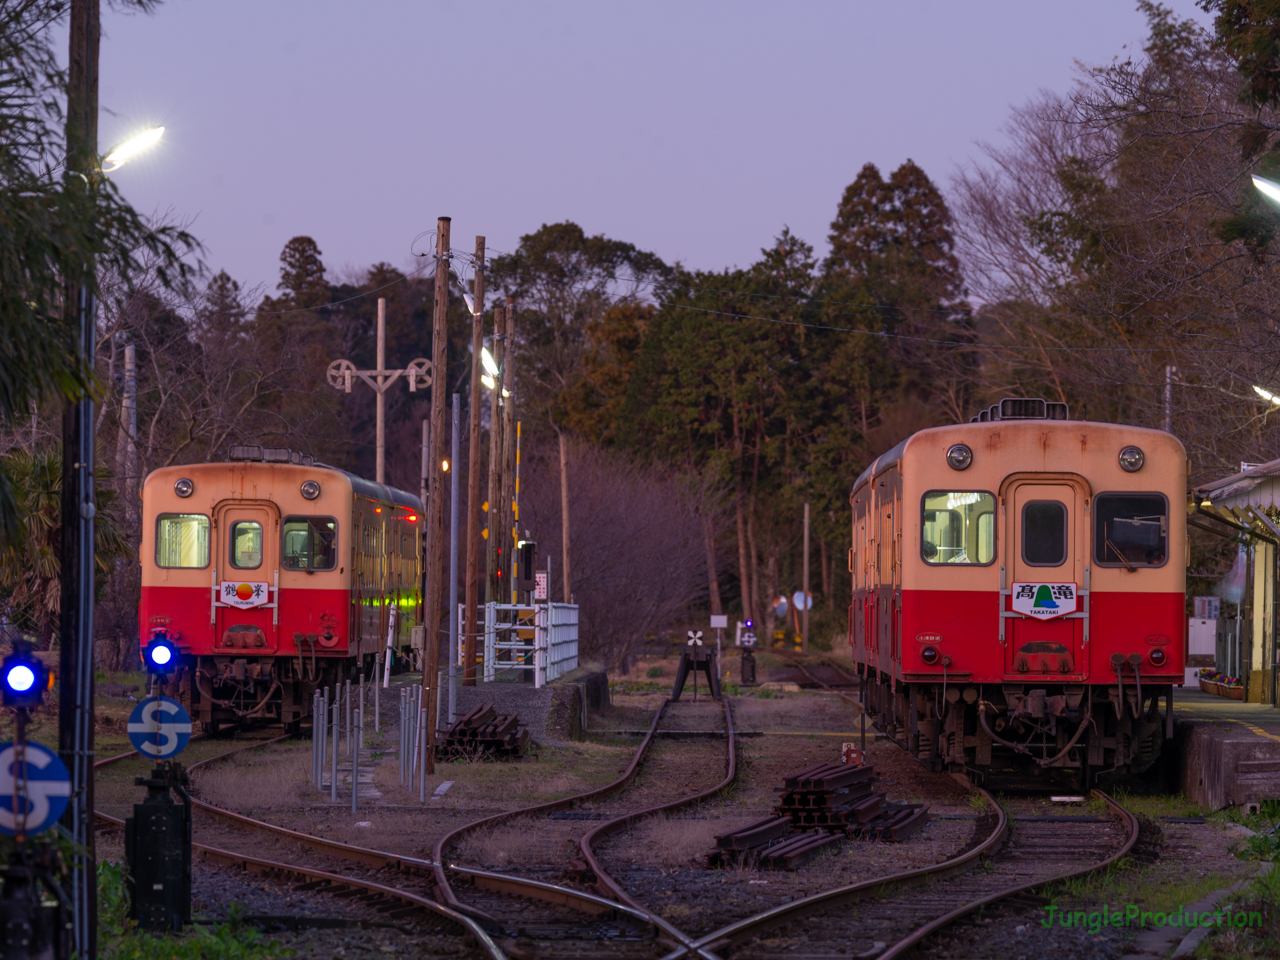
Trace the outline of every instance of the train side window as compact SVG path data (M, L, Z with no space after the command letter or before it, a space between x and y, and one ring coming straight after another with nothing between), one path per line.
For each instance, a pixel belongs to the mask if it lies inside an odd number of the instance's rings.
M207 516L199 514L160 514L157 519L156 553L155 560L157 567L172 568L205 568L209 562L209 541L210 521Z
M1164 495L1156 493L1135 494L1121 493L1103 493L1096 496L1094 502L1094 555L1096 563L1103 566L1122 566L1132 569L1139 566L1163 566L1168 560L1168 502Z
M231 547L230 562L231 566L240 569L255 569L262 565L262 525L253 521L237 521L230 526L230 543Z
M1067 554L1067 510L1064 504L1058 501L1041 500L1025 502L1022 511L1022 560L1030 566L1060 566L1065 562Z
M995 499L992 493L982 491L928 491L923 498L921 556L927 564L987 565L993 562L995 553Z
M338 552L335 519L330 517L313 517L291 516L285 518L282 527L282 564L285 569L307 571L330 570L336 566Z

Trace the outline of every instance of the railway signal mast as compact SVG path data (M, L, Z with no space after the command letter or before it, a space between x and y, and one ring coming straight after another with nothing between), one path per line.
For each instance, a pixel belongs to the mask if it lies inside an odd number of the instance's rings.
M331 387L349 393L357 377L376 391L376 463L375 478L377 483L385 484L385 393L402 375L406 377L411 393L431 384L432 362L421 357L412 361L403 369L387 370L385 360L385 329L386 299L380 297L377 302L377 327L376 370L360 370L348 359L335 360L328 367L327 378Z

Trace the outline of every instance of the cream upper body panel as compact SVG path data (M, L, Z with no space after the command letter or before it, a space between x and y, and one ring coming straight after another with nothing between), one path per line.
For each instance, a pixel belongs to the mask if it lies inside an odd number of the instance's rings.
M165 515L201 515L214 525L219 511L234 503L267 503L276 523L262 534L277 539L281 536L279 521L288 516L324 516L336 519L338 542L338 570L309 572L280 569L280 586L321 586L320 577L335 587L349 581L353 491L350 479L342 472L316 466L254 462L230 462L163 467L148 475L141 490L144 506L140 555L143 587L210 587L213 567L221 578L228 574L226 558L211 554L202 567L165 567L156 563L158 520ZM318 482L321 493L313 500L304 499L300 489L307 480ZM174 485L183 478L194 484L190 496L179 497ZM274 570L261 572L260 576L268 580L275 575ZM219 542L210 528L209 539Z
M913 434L905 443L895 464L901 476L902 585L904 589L955 590L998 590L1000 568L1005 558L1006 496L1011 483L1028 480L1069 483L1083 492L1082 502L1090 517L1093 498L1102 493L1162 494L1168 505L1168 557L1160 567L1102 566L1092 561L1092 548L1085 554L1093 591L1185 592L1186 451L1176 437L1162 431L1124 425L1080 421L1004 420L932 428ZM922 500L929 491L984 491L996 500L995 556L988 565L928 564L921 555ZM1137 446L1144 454L1144 466L1135 472L1127 472L1119 465L1119 451L1128 446ZM954 444L965 444L972 452L972 463L962 471L947 465L946 453ZM892 461L880 463L863 479L864 487L893 466Z

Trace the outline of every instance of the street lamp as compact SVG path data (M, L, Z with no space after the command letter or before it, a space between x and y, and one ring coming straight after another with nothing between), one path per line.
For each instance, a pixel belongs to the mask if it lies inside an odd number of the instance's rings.
M140 155L155 146L163 135L165 128L162 126L147 128L133 135L115 147L104 159L104 164L113 164L103 168L103 172L114 172L130 160Z

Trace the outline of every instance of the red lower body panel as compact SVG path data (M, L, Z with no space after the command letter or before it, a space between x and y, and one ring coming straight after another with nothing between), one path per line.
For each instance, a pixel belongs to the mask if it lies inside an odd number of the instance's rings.
M857 595L850 611L850 643L856 660L900 675L944 677L940 664L926 664L920 654L928 646L950 660L946 675L972 683L1025 682L1114 683L1113 654L1142 656L1141 677L1145 683L1183 683L1186 623L1185 596L1180 593L1093 593L1090 598L1088 643L1084 641L1084 619L1037 621L1007 617L1004 647L1000 644L999 594L993 591L943 591L905 590L901 592L900 644L889 644L875 623L877 610L874 595L867 604ZM1164 652L1163 663L1156 664L1150 656L1156 648ZM1127 682L1134 675L1132 666L1124 667Z

